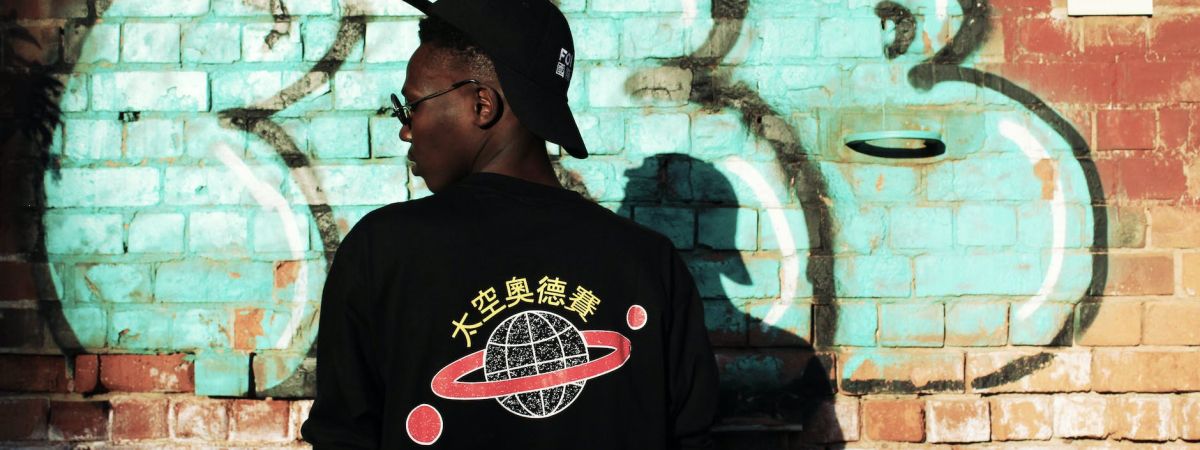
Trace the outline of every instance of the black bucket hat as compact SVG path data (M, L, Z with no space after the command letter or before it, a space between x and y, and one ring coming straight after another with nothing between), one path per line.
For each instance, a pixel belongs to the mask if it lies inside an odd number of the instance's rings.
M403 0L429 16L443 20L469 37L493 60L500 83L513 110L523 125L539 136L562 147L575 158L586 158L588 153L567 102L567 93L573 70L575 57L571 32L565 16L548 0Z

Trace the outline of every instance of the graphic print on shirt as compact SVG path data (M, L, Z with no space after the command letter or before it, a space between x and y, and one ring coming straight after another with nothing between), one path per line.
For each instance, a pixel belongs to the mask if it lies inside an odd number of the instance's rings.
M514 277L505 282L506 296L502 304L494 287L480 290L471 303L477 314L464 313L458 320L451 320L451 339L461 339L469 349L479 328L506 309L529 306L549 309L526 309L504 318L492 331L482 349L469 354L440 369L431 381L431 389L435 395L448 400L476 400L495 399L502 408L518 416L534 419L548 418L564 410L581 395L586 381L618 369L629 359L631 350L630 340L619 332L606 330L581 330L553 310L574 312L584 322L596 312L602 300L596 293L579 285L568 298L567 282L557 277L542 276L535 291L531 290L525 278ZM440 437L443 425L441 417L432 405L422 404L417 407L406 422L408 434L418 444L431 445ZM631 305L626 313L626 325L632 330L642 329L647 319L646 309L638 305ZM468 378L479 378L481 368L483 381L463 381Z

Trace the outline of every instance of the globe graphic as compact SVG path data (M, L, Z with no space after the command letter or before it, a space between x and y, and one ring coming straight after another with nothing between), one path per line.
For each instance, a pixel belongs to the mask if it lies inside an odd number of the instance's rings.
M559 371L589 362L588 351L581 334L571 323L559 315L542 311L526 311L505 319L491 334L484 352L484 376L487 381L505 380ZM533 418L543 418L556 414L570 405L583 389L585 381L580 381L535 391L522 393L497 398L498 402L508 411L521 416Z

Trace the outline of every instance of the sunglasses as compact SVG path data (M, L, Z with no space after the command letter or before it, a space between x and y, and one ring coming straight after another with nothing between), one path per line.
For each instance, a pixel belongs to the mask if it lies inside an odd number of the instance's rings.
M402 104L400 100L394 92L390 97L393 104L393 111L392 116L397 118L405 126L411 126L412 115L420 103L445 94L465 85L474 83L483 85L474 79L469 79L456 82L446 89L423 97L411 102L406 105Z

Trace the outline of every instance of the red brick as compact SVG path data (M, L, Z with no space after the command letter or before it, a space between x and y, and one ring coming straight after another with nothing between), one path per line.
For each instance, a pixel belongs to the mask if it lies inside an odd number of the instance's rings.
M1178 434L1173 411L1173 397L1165 395L1151 396L1144 395L1111 397L1107 408L1109 432L1110 438L1143 441L1163 441L1175 439Z
M964 399L929 399L926 405L926 411L928 434L928 440L932 443L958 443L985 442L990 440L990 420L988 400L981 398L966 398Z
M915 351L907 350L874 349L865 352L869 356L864 362L853 367L853 372L847 373L845 365L841 365L840 386L843 392L853 394L895 393L909 394L913 393L962 392L964 380L963 361L963 352L948 350ZM875 361L886 361L886 364L876 364Z
M1177 421L1177 429L1181 438L1187 440L1200 441L1200 395L1194 395L1177 396L1175 408Z
M30 355L0 355L0 391L31 392L68 392L68 383L64 357L60 356Z
M1165 301L1147 302L1146 307L1144 344L1149 345L1200 345L1200 303L1193 300L1185 301Z
M111 391L138 392L194 392L193 364L186 360L187 354L173 354L169 355L100 355L100 382Z
M1182 262L1183 267L1182 280L1184 294L1190 296L1200 296L1200 254L1194 253L1187 253L1183 255Z
M291 402L292 415L291 420L293 430L300 430L300 428L307 419L311 410L313 400L296 400Z
M1157 146L1167 150L1187 150L1191 148L1191 143L1200 138L1200 110L1172 108L1160 108L1158 112L1158 134L1159 138Z
M1185 102L1200 102L1200 63L1194 62L1131 62L1119 65L1121 75L1116 87L1117 96L1116 101L1120 103Z
M176 438L187 439L195 439L209 441L223 441L227 439L229 426L229 413L228 401L198 398L186 399L174 403L173 408L175 420L174 432Z
M1076 22L1082 31L1083 53L1082 58L1088 60L1099 60L1124 62L1130 60L1144 60L1148 45L1149 23L1149 18L1141 17L1108 17L1080 17L1069 19Z
M168 398L119 398L111 400L112 412L112 422L111 427L112 439L117 441L128 440L142 440L166 438L168 434Z
M1003 18L1007 22L1013 17L1031 16L1049 14L1052 9L1052 0L1010 0L1002 2L996 2L990 6L992 13Z
M1200 16L1192 15L1168 15L1157 17L1151 21L1152 39L1152 52L1164 56L1169 60L1181 60L1188 59L1195 60L1196 57L1200 57L1200 47L1198 43L1196 33L1200 28Z
M1104 295L1122 296L1127 295L1169 295L1174 293L1174 264L1173 257L1168 254L1133 254L1113 253L1108 255L1108 277L1105 289Z
M1077 310L1080 317L1093 317L1090 325L1086 328L1080 326L1075 329L1077 344L1087 346L1130 346L1140 344L1142 335L1142 326L1143 306L1140 302L1110 301L1100 302L1084 302L1079 304Z
M967 355L966 373L970 392L977 393L1020 392L1068 392L1089 390L1091 381L1091 353L1084 351L1064 351L1002 350L998 351L971 353ZM1026 374L1005 384L995 385L987 379L1006 373L1022 373ZM1042 354L1051 355L1052 359L1044 360L1038 356Z
M44 345L44 331L43 321L36 309L5 309L0 311L0 347L21 348L33 350L41 350Z
M99 360L98 355L92 354L81 354L75 356L75 373L72 381L73 385L72 392L87 393L94 391L98 385L99 375Z
M1097 392L1167 392L1200 391L1200 352L1192 350L1174 351L1163 350L1105 349L1098 348L1093 353L1092 375L1093 379L1093 390Z
M1138 206L1121 206L1109 205L1106 212L1109 219L1107 225L1109 238L1107 243L1109 249L1124 248L1144 248L1148 220L1145 209Z
M809 421L803 424L804 430L797 435L801 442L810 443L824 443L851 442L860 440L859 429L859 401L852 397L839 397L834 401L824 401L813 414Z
M1104 396L1093 394L1071 394L1054 396L1054 436L1064 438L1103 438L1106 434L1106 425L1105 420L1107 403Z
M1053 408L1050 396L1023 396L1021 397L991 397L992 441L1028 440L1046 440L1052 438L1053 428Z
M1097 115L1097 150L1123 150L1150 149L1154 147L1156 131L1155 112L1147 110L1098 110Z
M50 420L49 435L51 440L71 441L80 440L107 440L109 429L109 404L105 401L53 401L50 405Z
M899 399L895 400L869 400L863 403L863 426L867 438L872 440L910 442L921 442L925 439L924 426L924 401L915 399Z
M40 297L37 291L33 265L25 262L0 262L0 301L19 300L36 300Z
M1192 207L1175 207L1164 206L1150 208L1150 240L1155 248L1200 248L1200 208Z
M1005 77L1017 85L1035 91L1040 98L1048 103L1089 103L1094 104L1111 103L1115 96L1115 89L1118 82L1118 74L1116 65L1108 63L1053 62L1055 63L1007 63L999 65L980 65L980 69L996 73Z
M1020 18L1016 22L1017 33L1006 34L1007 47L1005 52L1009 55L1034 54L1038 58L1047 58L1058 60L1072 58L1077 52L1078 45L1073 23L1066 19L1059 19L1047 17Z
M242 399L233 401L231 413L230 440L239 441L286 441L291 439L289 435L289 427L290 413L289 402L277 400L247 400Z
M1122 158L1119 162L1118 185L1120 192L1130 199L1175 199L1187 194L1187 178L1184 172L1183 163L1180 159L1168 157L1161 155L1150 155Z
M0 411L4 411L4 418L0 422L0 441L33 440L44 440L47 435L48 411L49 407L47 399L0 399Z

